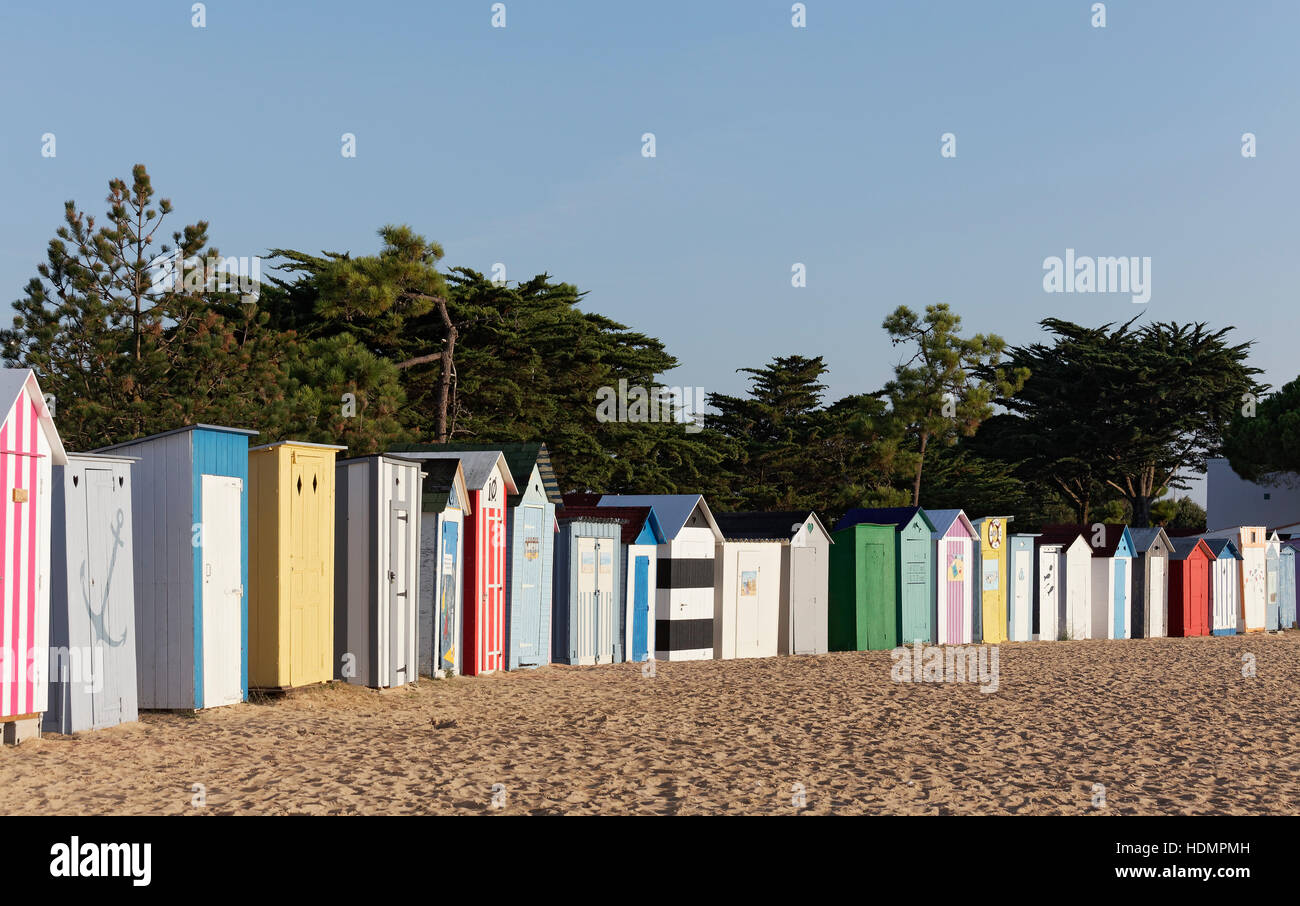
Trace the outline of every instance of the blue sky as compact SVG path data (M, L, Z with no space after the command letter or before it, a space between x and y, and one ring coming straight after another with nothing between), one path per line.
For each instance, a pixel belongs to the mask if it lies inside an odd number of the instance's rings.
M100 214L108 180L142 161L176 209L173 224L208 218L213 242L225 255L261 255L274 246L374 252L381 224L403 221L446 246L446 263L488 271L500 261L513 281L544 270L589 292L585 305L662 339L681 362L667 382L737 393L745 383L734 370L792 353L827 357L831 397L880 388L897 360L879 325L893 307L949 302L968 329L1030 342L1047 315L1093 324L1143 316L1235 326L1274 386L1296 377L1294 310L1300 143L1294 35L1300 32L1300 3L1108 2L1106 29L1091 27L1091 2L807 2L807 28L791 28L791 2L614 3L506 0L507 27L491 28L491 2L207 2L207 28L193 29L188 1L127 3L57 2L0 7L0 168L5 186L0 235L0 295L11 302L33 272L69 198ZM1151 257L1152 301L1139 307L1126 295L1050 295L1042 290L1044 257L1077 254ZM1241 133L1257 134L1258 157L1241 157ZM940 157L942 133L956 134L957 158ZM340 135L357 135L356 159L340 156ZM807 287L791 287L792 263L807 265ZM57 158L40 156L44 132L56 134ZM655 133L657 157L641 157L642 133Z

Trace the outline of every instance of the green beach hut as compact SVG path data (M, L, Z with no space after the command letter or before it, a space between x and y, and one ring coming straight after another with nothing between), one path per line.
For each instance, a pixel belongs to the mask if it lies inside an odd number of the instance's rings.
M896 532L895 557L895 617L900 645L917 641L933 643L935 626L933 617L934 551L932 536L935 527L922 508L916 507L853 509L836 524L838 529L861 523L880 525L893 524Z
M892 524L863 523L851 523L833 533L829 567L828 648L834 651L888 650L898 646L898 624L896 602L896 527Z

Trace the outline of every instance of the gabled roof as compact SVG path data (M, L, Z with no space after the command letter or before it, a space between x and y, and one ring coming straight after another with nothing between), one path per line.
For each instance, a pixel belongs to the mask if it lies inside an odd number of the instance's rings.
M391 445L391 451L401 453L429 452L468 453L499 451L504 457L507 470L516 488L524 487L530 477L533 466L537 466L546 496L551 503L560 505L562 501L548 448L544 442L517 443L465 443L453 442L441 444L403 443Z
M828 539L830 534L814 511L792 511L758 512L749 511L717 514L715 518L726 540L777 540L788 541L800 533L810 517Z
M47 404L41 391L36 377L32 369L24 368L0 369L0 397L6 415L19 397L25 392L33 403L37 416L38 425L50 448L52 465L67 465L67 456Z
M1210 549L1215 559L1219 559L1230 558L1239 560L1243 559L1236 545L1231 539L1225 538L1206 538L1202 538Z
M1130 534L1136 552L1145 552L1150 549L1153 544L1163 536L1163 542L1167 549L1170 545L1170 538L1161 526L1144 528L1130 528Z
M453 452L431 449L409 449L422 445L403 444L392 446L391 450L400 454L405 458L421 460L458 460L462 467L466 486L470 491L483 489L498 466L504 474L507 495L518 493L502 453L496 450L477 452ZM428 448L437 445L423 445Z
M698 509L718 541L723 540L723 536L702 495L696 494L679 494L675 495L604 495L601 499L599 506L650 506L654 508L667 541L674 540L681 531L694 512Z
M1040 546L1046 544L1060 544L1068 546L1084 535L1082 527L1061 525L1046 526L1041 533L1036 536L1035 543Z
M447 508L452 489L457 487L458 507L468 516L471 511L462 464L458 458L415 460L422 464L425 476L422 488L422 508L423 512L440 513Z
M667 541L654 509L648 506L626 507L610 506L604 507L595 505L587 506L566 505L556 518L560 520L583 519L614 519L622 525L621 542L625 544L633 544L643 531L648 527L657 544Z
M1171 538L1170 544L1171 552L1171 559L1178 560L1186 559L1198 546L1208 558L1214 559L1214 553L1202 539L1194 536L1189 537L1179 537Z
M940 538L948 534L955 522L961 520L972 537L977 537L977 533L964 511L960 509L928 509L924 512L933 526L932 537Z
M835 525L836 531L859 524L893 525L900 530L908 525L919 513L929 531L934 532L934 524L920 507L893 507L891 508L857 508L849 510Z
M1121 542L1127 537L1129 550L1134 550L1133 538L1125 524L1105 524L1103 543L1099 545L1092 544L1095 533L1095 526L1071 524L1054 524L1043 527L1044 535L1058 535L1064 533L1082 534L1088 542L1094 557L1114 557Z

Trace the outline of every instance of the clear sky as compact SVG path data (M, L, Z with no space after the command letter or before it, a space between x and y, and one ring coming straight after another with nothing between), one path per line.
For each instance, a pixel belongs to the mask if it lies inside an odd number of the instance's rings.
M1092 0L1001 2L807 2L807 28L791 27L791 2L583 2L506 0L506 28L492 28L492 2L207 2L205 28L192 28L190 1L147 2L6 2L0 9L1 288L7 302L20 296L70 198L99 214L108 179L145 162L160 193L175 202L174 224L208 218L213 242L225 255L262 255L272 246L374 252L379 225L403 221L446 246L446 263L488 271L499 261L512 281L544 271L590 292L584 305L662 339L681 362L666 382L737 393L745 384L735 370L790 353L827 357L831 397L880 388L897 360L879 325L893 307L949 302L972 332L996 332L1014 343L1033 340L1045 315L1096 324L1134 316L1234 325L1275 387L1300 373L1294 324L1300 140L1299 2L1107 2L1105 28L1092 27ZM1151 257L1151 302L1136 306L1127 294L1045 294L1042 261L1070 247L1079 255ZM1242 133L1257 135L1257 158L1242 157ZM793 263L807 265L807 287L791 287ZM56 158L41 157L42 134L56 134ZM342 133L356 135L356 158L340 155ZM942 134L956 135L956 158L940 156ZM642 157L643 133L655 133L656 157Z

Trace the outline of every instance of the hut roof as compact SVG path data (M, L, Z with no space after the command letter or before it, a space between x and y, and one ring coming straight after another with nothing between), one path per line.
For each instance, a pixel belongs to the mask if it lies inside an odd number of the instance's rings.
M21 394L27 394L34 405L40 430L45 437L51 452L51 460L53 464L63 465L67 463L67 456L45 399L39 388L38 380L31 368L0 368L0 396L4 401L4 410L7 414Z
M835 525L836 531L859 524L892 525L901 529L912 521L919 512L931 531L934 531L934 524L920 507L892 507L890 508L857 508L849 510Z
M810 516L826 534L825 526L813 511L785 511L763 512L746 511L717 514L715 518L725 538L729 540L775 540L788 541L798 534Z
M650 506L654 508L665 537L670 540L676 538L697 508L718 539L722 539L722 534L704 498L698 494L684 494L666 495L604 495L601 499L599 506Z
M1226 557L1239 560L1243 559L1236 546L1231 539L1223 538L1202 538L1210 549L1216 559L1222 559Z
M441 444L413 443L396 444L391 447L392 451L400 453L430 452L467 453L500 452L505 460L507 469L516 488L522 488L528 480L533 467L537 466L547 499L553 504L560 505L562 500L548 448L545 442L512 443L466 443L453 442ZM467 465L467 481L473 484Z

